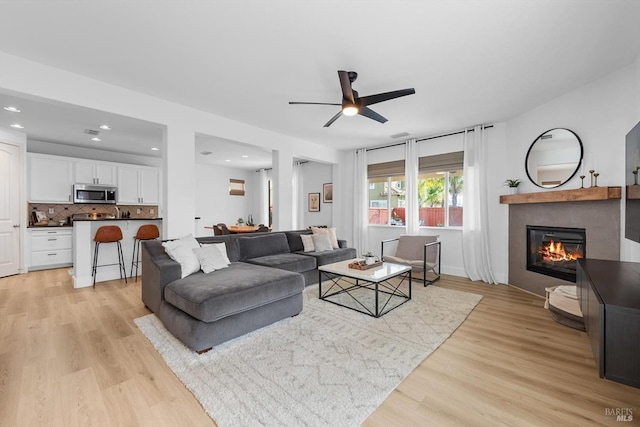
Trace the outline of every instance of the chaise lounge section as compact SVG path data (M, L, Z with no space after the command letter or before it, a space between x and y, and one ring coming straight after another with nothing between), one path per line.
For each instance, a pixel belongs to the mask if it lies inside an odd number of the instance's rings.
M335 250L310 253L291 249L303 249L300 234L311 233L306 230L288 232L261 233L252 237L232 235L205 237L196 239L201 244L224 243L230 263L228 267L205 274L202 270L181 279L181 265L169 257L160 241L143 242L142 300L146 306L158 316L168 330L190 348L200 353L222 343L301 312L304 287L318 281L317 267L326 263L355 257L355 250L346 246L346 242L340 240L341 247Z

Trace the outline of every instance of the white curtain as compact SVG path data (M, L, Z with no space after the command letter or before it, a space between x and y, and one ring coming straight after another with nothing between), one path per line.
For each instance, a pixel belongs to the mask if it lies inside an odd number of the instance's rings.
M405 208L406 234L415 235L419 233L419 217L418 194L418 144L415 139L406 140L405 147Z
M300 191L303 187L303 181L302 164L298 162L293 164L292 173L292 225L294 230L296 230L304 228L303 221L304 223L304 216L300 209L301 203Z
M269 182L268 171L265 169L260 169L258 182L259 188L259 213L256 224L264 224L269 226L269 218L268 213L269 209L268 190Z
M463 216L463 243L462 248L464 265L466 273L471 280L481 280L488 283L498 284L492 272L489 248L489 231L487 177L488 150L486 144L486 138L484 126L475 126L473 132L465 129L464 138L464 180L463 199L464 203Z
M353 174L354 192L353 227L353 245L357 252L358 256L367 251L368 235L368 183L367 168L366 149L360 149L355 152Z

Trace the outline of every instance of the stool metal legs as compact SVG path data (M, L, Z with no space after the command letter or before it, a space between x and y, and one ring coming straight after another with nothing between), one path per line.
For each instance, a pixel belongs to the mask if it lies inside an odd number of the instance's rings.
M137 283L138 272L140 259L140 253L141 247L140 247L142 240L134 238L133 252L132 259L130 278L133 278L134 264L135 266L135 280Z
M118 261L119 268L120 278L125 280L125 283L127 283L126 271L123 253L120 241L116 241L117 245ZM100 242L95 242L95 243L92 272L93 280L93 287L95 290L96 276L96 271L98 267L116 265L117 264L111 264L97 265Z

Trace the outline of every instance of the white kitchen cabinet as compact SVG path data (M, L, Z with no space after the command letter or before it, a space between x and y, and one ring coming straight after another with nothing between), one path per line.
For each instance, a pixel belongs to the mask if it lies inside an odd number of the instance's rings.
M160 172L157 168L142 167L118 166L117 170L118 180L118 203L123 204L158 205L160 202Z
M153 168L145 168L140 170L139 176L140 180L139 182L140 190L141 203L146 204L158 205L160 202L160 170Z
M72 201L73 169L73 162L68 159L53 156L37 155L28 155L29 173L29 201L34 202L53 202L68 203Z
M104 184L115 185L116 181L116 166L109 164L97 162L83 161L74 161L74 181L77 183Z
M72 228L46 228L44 229L30 229L30 252L31 258L29 270L37 270L55 268L69 266L73 265L72 243Z

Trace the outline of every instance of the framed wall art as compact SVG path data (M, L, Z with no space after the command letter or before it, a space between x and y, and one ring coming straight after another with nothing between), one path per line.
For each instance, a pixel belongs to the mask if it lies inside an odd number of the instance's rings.
M309 193L308 196L308 211L311 212L319 212L320 210L320 193Z
M323 184L323 202L326 203L332 203L333 199L333 188L332 183L327 183Z

